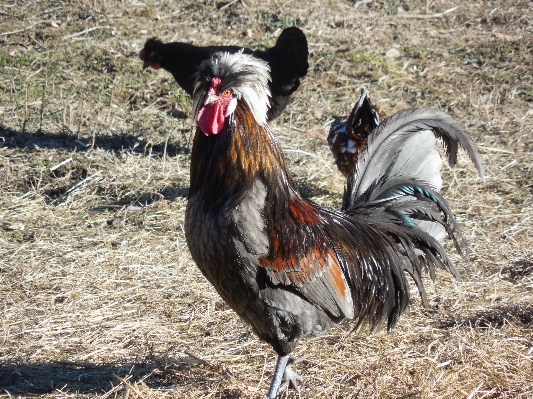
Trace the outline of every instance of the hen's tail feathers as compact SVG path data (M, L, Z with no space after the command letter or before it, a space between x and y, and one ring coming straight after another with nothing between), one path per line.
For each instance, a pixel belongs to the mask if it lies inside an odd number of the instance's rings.
M363 87L361 90L361 97L355 105L348 118L344 117L338 117L332 122L327 140L330 148L334 156L337 167L345 177L349 177L352 173L359 154L363 148L368 136L380 123L380 117L377 108L373 106L369 98L367 89Z
M403 267L413 278L418 287L423 303L428 305L420 273L425 270L434 280L436 267L446 269L458 279L459 275L441 244L445 232L452 239L459 253L466 258L468 252L466 242L448 203L439 193L442 183L440 173L441 159L436 147L438 138L445 148L449 164L455 166L459 144L466 150L484 182L483 173L479 156L470 137L463 126L444 112L432 109L412 109L399 112L386 120L368 137L366 144L357 161L354 172L349 178L343 200L343 209L353 217L373 226L388 235L396 244L404 260Z
M365 139L380 123L380 117L377 108L372 105L369 96L368 91L365 87L361 87L361 97L355 105L347 120L347 135L353 138L358 138Z

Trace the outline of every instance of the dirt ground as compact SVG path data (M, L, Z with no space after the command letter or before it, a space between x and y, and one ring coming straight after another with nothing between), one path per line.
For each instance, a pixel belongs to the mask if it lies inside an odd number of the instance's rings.
M445 168L444 196L450 201L470 245L471 261L463 262L448 245L463 279L459 283L443 272L428 286L429 308L423 308L414 290L410 309L391 333L354 334L348 325L329 332L326 336L301 343L294 354L308 358L295 367L304 378L299 391L287 390L281 398L533 398L533 3L529 1L332 1L234 0L227 2L187 0L174 1L96 0L3 0L0 11L0 397L87 398L264 398L276 357L224 303L194 265L185 242L183 223L189 183L189 157L194 124L190 117L189 98L165 71L143 70L138 54L146 39L156 36L166 41L184 41L199 44L232 44L258 48L272 46L283 27L297 25L308 35L311 69L289 108L273 125L299 187L315 201L338 208L345 180L336 169L325 139L334 116L348 114L363 85L385 116L407 107L433 107L445 110L467 125L482 157L487 183L484 187L464 153L455 169Z

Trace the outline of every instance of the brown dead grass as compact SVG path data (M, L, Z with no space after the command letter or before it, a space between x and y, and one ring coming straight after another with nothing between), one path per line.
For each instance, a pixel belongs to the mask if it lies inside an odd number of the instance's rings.
M311 72L292 104L274 126L299 185L315 201L336 207L340 202L344 179L336 170L325 141L331 117L348 113L363 84L385 115L407 107L439 107L467 124L480 150L488 182L483 187L465 155L454 170L445 170L445 192L457 214L471 247L471 263L456 259L464 281L456 283L443 273L430 291L431 307L424 310L415 294L410 311L391 334L353 335L348 325L330 332L326 337L300 343L295 355L309 355L297 368L305 378L300 391L286 391L283 398L533 398L533 234L531 229L533 214L533 54L532 9L530 1L488 1L484 2L318 1L313 2L244 0L235 2L78 0L70 1L4 1L0 6L0 300L0 396L135 398L259 398L264 396L274 364L273 350L261 343L218 296L193 264L185 243L183 224L187 193L192 121L172 118L172 108L190 112L188 99L166 72L142 71L137 52L149 36L207 44L249 44L258 48L272 45L283 26L297 24L309 35ZM399 58L384 57L391 48L399 50ZM72 161L51 172L50 168L71 157Z

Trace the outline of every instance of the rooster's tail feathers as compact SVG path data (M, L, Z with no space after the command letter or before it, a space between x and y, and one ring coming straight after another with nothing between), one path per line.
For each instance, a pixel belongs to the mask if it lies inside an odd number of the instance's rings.
M436 147L436 139L440 139L445 148L449 164L453 167L456 164L459 144L466 151L475 165L484 183L484 177L480 159L471 138L463 125L441 110L421 108L404 110L397 113L387 119L369 136L365 147L359 156L352 178L348 181L348 189L345 200L345 206L352 207L362 200L370 200L380 195L383 190L384 183L391 184L394 180L403 179L413 179L439 191L442 184L440 173L441 159ZM371 185L373 189L369 192Z
M353 175L349 177L343 201L343 209L356 219L374 227L386 234L396 243L402 258L402 269L412 276L418 287L423 303L428 304L420 273L425 270L434 280L436 266L447 270L458 280L459 275L441 244L446 232L459 252L465 259L468 255L466 242L448 203L439 192L442 182L440 173L441 161L436 142L439 138L445 148L449 164L453 166L456 162L459 144L466 150L484 181L480 159L472 141L463 125L441 111L430 109L414 109L399 112L386 120L369 136L366 144L357 161ZM402 285L401 291L408 289ZM394 320L389 320L389 327Z

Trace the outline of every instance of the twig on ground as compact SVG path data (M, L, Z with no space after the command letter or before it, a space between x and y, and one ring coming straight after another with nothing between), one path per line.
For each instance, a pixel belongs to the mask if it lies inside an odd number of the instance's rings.
M53 201L53 204L57 204L59 201L67 196L80 188L98 176L103 172L99 171L94 174L84 179L72 186L68 189L60 196Z
M231 1L219 8L219 12L220 11L232 5L238 1L240 0L233 0Z
M13 31L0 33L0 35L5 35L3 36L11 35L17 33L24 32L22 31L28 30L40 24L50 22L48 21L41 20L41 21L36 22L33 24L25 28Z
M47 51L51 50L35 39L32 35L28 35L29 38L36 44L43 49Z
M92 131L92 140L87 152L91 152L94 148L95 143L96 127L96 120L95 120Z
M25 132L26 125L28 118L28 86L26 83L25 88L25 93L24 112L22 131L22 134L26 133Z
M45 102L46 87L47 85L47 76L45 76L45 82L43 86L43 89L41 102L40 117L39 128L39 132L42 132L42 127L43 117Z
M80 137L80 133L83 120L84 107L85 93L82 96L81 104L80 109L80 114L78 127L77 132L77 136L79 140Z
M72 161L73 159L74 158L70 157L53 166L49 169L51 172L68 163Z
M167 152L167 148L170 135L170 131L167 135L165 142L163 154L162 165L163 172L165 169L165 165Z
M405 18L420 19L422 19L441 18L450 13L460 8L460 6L456 6L456 7L451 8L444 11L440 13L429 15L411 15L413 14L401 15Z
M95 27L92 27L76 33L64 36L63 39L66 39L74 37L85 34L98 29L107 29L110 27L108 26L99 26Z
M114 95L113 88L111 91L109 103L108 110L105 121L106 126L107 125L110 117L113 100L113 93Z
M77 139L74 141L86 148L87 146L88 148L90 144L85 143L82 141L78 139Z
M489 147L478 145L477 148L483 150L490 152L491 152L514 155L516 153L513 151L511 151L503 149L491 147Z
M38 70L32 73L26 77L25 81L27 81L32 77L40 73L43 69L44 68L39 68Z

